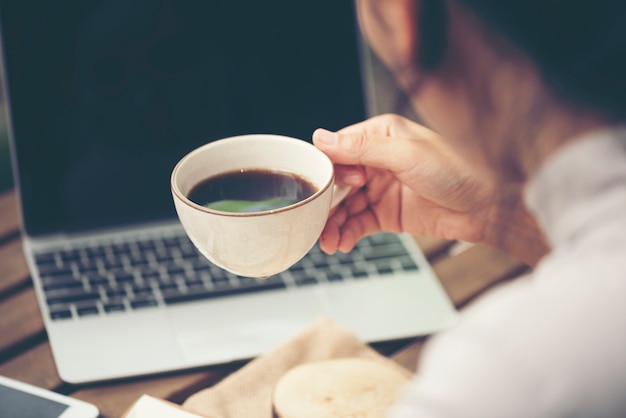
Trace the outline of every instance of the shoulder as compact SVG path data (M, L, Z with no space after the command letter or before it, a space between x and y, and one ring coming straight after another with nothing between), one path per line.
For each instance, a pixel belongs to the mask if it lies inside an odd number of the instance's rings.
M432 408L433 416L586 416L599 416L593 411L606 411L608 416L626 409L626 363L623 359L626 351L626 260L622 262L618 251L596 251L583 258L565 250L551 254L538 267L532 276L499 287L469 307L456 327L433 338L422 355L417 376L402 407L411 409Z

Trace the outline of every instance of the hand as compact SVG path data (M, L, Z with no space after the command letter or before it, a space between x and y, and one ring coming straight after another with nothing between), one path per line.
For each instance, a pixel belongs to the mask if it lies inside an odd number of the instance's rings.
M436 133L418 124L397 115L382 115L348 127L334 133L321 129L316 130L313 135L314 144L329 156L335 165L337 183L351 185L354 189L330 216L320 239L321 249L331 254L338 250L349 252L361 237L380 231L406 232L411 234L474 242L483 240L487 220L492 207L494 188L492 183L476 174Z

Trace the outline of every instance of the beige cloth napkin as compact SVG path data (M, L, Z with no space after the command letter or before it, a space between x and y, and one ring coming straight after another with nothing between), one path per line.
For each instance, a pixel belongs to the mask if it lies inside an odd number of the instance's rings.
M238 417L255 418L272 418L272 404L271 399L274 386L281 376L290 369L302 363L344 357L365 357L385 363L410 377L411 372L389 359L381 355L355 337L352 333L338 325L329 318L323 317L315 321L298 335L267 353L255 359L214 386L198 392L190 397L184 402L183 407L192 412L213 418L234 418Z

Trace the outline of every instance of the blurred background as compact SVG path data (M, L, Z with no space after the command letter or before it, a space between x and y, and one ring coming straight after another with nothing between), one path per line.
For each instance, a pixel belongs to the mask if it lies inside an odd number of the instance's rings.
M371 85L367 96L369 110L371 115L392 112L402 114L415 120L419 120L417 116L410 107L405 96L397 88L386 68L382 64L375 56L369 56L372 64L368 69L371 73L365 75L377 81L372 87ZM5 102L3 75L4 72L0 71L0 194L13 187L13 183L9 143L9 138L7 116L7 108ZM366 48L366 54L371 54L370 48Z
M225 74L218 74L214 77L209 77L212 72L203 67L201 79L228 79L227 75L235 78L236 82L227 83L211 84L204 88L212 94L195 94L196 102L192 102L183 113L175 108L164 107L158 99L163 95L156 97L150 96L146 101L151 107L146 110L146 120L153 121L172 121L169 125L153 123L154 126L144 126L138 118L130 116L131 121L126 121L123 117L134 114L128 110L131 97L120 95L119 102L103 103L100 107L105 110L95 112L95 116L81 113L71 114L69 107L65 101L51 105L59 109L67 110L67 120L59 119L68 126L73 126L79 123L85 143L90 136L99 136L105 138L105 142L110 146L111 138L119 137L118 126L108 123L111 119L124 120L130 128L124 130L132 133L128 135L133 137L131 128L142 129L136 137L146 137L152 146L158 140L171 140L178 137L191 137L198 132L203 133L196 139L192 138L198 145L212 138L207 137L209 133L216 138L236 133L257 132L257 131L270 132L278 126L282 129L281 133L304 138L309 137L314 128L318 126L324 126L331 129L338 129L350 123L356 122L363 117L360 110L355 110L360 104L354 100L365 100L365 104L369 114L372 115L390 112L400 113L415 119L416 117L411 110L405 96L398 91L391 76L365 44L363 52L365 62L370 63L363 68L365 86L364 97L360 98L354 97L358 84L357 77L354 77L355 81L350 87L345 82L349 77L338 72L337 68L345 68L349 71L353 71L351 64L354 59L348 54L336 52L343 50L338 46L317 55L325 58L322 60L306 60L309 66L315 69L311 73L321 80L318 84L306 79L306 74L299 71L292 71L299 76L288 80L283 76L279 83L272 79L261 79L257 80L247 77L245 73L239 79L233 69L246 68L246 65L240 65L241 61L245 59L244 63L257 62L252 58L248 57L249 53L232 55L229 51L219 53L226 56L234 62L233 68L229 67ZM281 96L274 90L275 84L288 84L288 81L294 83L295 88L290 89L300 91L300 96L311 97L310 103L311 108L307 108L285 101L287 105L277 113L278 120L256 121L256 112L240 108L243 102L231 103L225 103L224 98L234 94L221 92L222 84L229 85L231 89L241 85L240 90L255 88L261 92L255 96L263 97L266 101L268 97ZM2 71L0 71L0 193L12 188L13 183L11 166L7 114L7 104L4 96L2 78ZM305 48L306 51L315 51L315 44L323 45L328 44L328 40L323 37L331 38L334 45L338 39L343 39L346 43L350 38L340 31L342 25L334 24L335 29L328 28L312 37L307 29L300 37L295 36L291 39L278 38L285 42L297 42L300 47L307 42L311 42L311 46ZM108 56L104 59L93 62L94 74L102 76L105 82L114 83L116 71L121 71L118 67L132 60L125 56L119 57L117 61ZM185 88L190 87L193 93L201 91L202 83L175 85L173 81L169 84L164 81L160 84L140 85L143 89L152 92L159 92L164 88L169 88L170 96L175 94L181 95L188 94ZM29 56L45 61L47 57L46 49L50 49L50 45L59 45L58 50L63 52L64 44L54 40L39 43L42 51L36 53L32 52ZM65 85L58 80L63 80L63 77L53 78L47 74L40 77L41 81L40 85L33 85L32 91L50 86ZM315 115L316 110L323 107L327 108L332 104L337 112L325 112L329 114L335 114L336 118L329 120L318 120L313 116L309 117L308 114ZM26 106L33 109L36 114L40 114L45 104L38 100L31 100L29 97L26 101ZM106 51L105 47L114 48L110 45L100 46L96 42L103 42L104 37L95 37L89 42L85 41L88 46L87 50L92 52L96 49L95 45ZM317 8L300 6L293 6L293 16L306 15ZM32 144L26 144L25 149L30 149L40 156L48 155L50 148L43 149ZM181 156L194 147L186 140L181 142L181 149L179 153ZM179 57L178 49L170 50L164 45L164 57ZM238 38L232 34L228 36L233 47L239 46L244 41L249 42L247 38L239 42ZM55 63L55 67L65 78L68 70L59 63ZM212 43L201 42L204 49L218 48L220 43ZM350 16L351 8L347 7L345 12L335 18L340 21L346 16ZM334 92L331 101L327 100L328 96L320 93L329 89ZM271 61L280 64L280 68L284 67L288 61L279 58ZM36 127L35 132L41 126L46 127L43 120L32 121ZM199 39L218 39L210 34L195 37ZM206 98L216 97L215 109L208 107L212 102ZM219 126L205 115L217 115L215 119L220 121ZM168 68L165 63L156 62L167 70L174 71L178 68ZM34 65L30 60L30 67L38 71L39 66L37 60ZM118 22L115 26L120 32L125 26ZM292 26L287 25L284 29L297 33ZM285 44L284 48L300 49L290 44ZM100 29L107 31L111 30L108 23ZM335 63L333 66L324 65L324 60ZM146 148L145 144L138 144L143 153ZM80 110L88 108L88 106L74 106ZM343 65L339 65L341 57L347 62ZM231 109L227 106L232 106L234 110L227 112L222 109ZM15 129L19 132L19 124L14 123ZM304 127L304 132L299 132L296 128ZM174 62L184 62L184 53L181 59ZM185 50L195 51L191 45ZM177 160L176 156L172 157L168 155L173 161ZM28 119L25 124L33 126ZM90 30L95 30L93 25L89 25ZM39 24L29 23L39 28ZM191 64L197 65L189 57ZM309 118L313 118L314 123L309 122ZM255 104L247 105L254 108ZM303 8L302 14L298 11ZM172 102L176 100L167 98ZM7 55L11 51L7 49ZM358 51L352 51L354 55ZM38 98L34 94L32 98ZM158 185L162 183L153 182ZM169 205L169 194L167 197ZM350 26L346 30L351 30ZM49 143L53 143L52 139Z
M11 171L10 155L8 139L7 117L6 112L2 79L2 73L0 70L0 194L13 186Z

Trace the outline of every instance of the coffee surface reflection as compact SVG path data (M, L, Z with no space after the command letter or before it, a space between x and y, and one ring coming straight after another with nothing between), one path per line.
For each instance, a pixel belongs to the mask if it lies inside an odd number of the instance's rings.
M259 169L250 169L224 173L204 180L192 188L188 196L189 200L199 205L215 210L242 213L268 211L291 205L312 196L316 192L316 188L307 179L295 174L284 172Z

